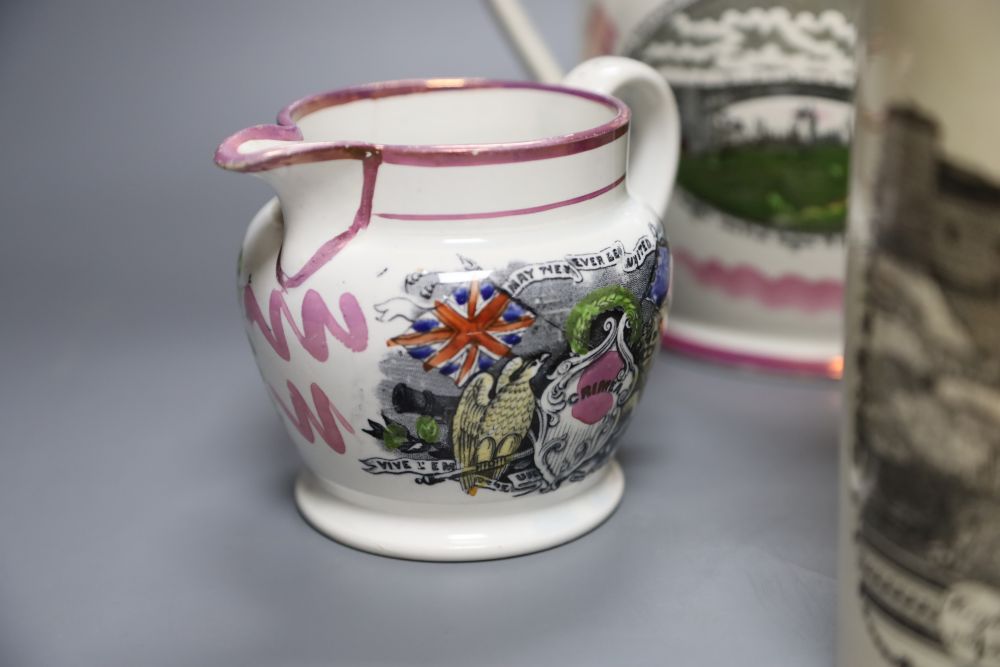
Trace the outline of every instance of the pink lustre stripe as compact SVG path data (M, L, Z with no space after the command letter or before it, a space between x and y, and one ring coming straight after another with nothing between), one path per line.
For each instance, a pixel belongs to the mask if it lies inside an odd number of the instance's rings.
M568 199L552 203L526 208L486 212L464 213L416 214L396 213L375 213L376 217L392 220L417 221L426 221L439 220L448 221L486 219L525 215L542 212L591 200L612 190L623 183L625 179L625 174L610 184L592 192Z
M728 266L714 259L700 260L685 250L679 249L672 251L677 265L684 267L700 285L723 291L732 298L741 299L751 298L768 308L790 308L807 312L839 310L843 305L843 282L834 279L810 280L797 275L787 274L772 278L763 274L755 268L745 264Z
M369 225L377 175L381 160L381 154L373 153L362 159L363 182L359 206L350 227L327 241L318 249L299 271L292 275L286 274L282 267L282 250L279 249L276 271L278 283L285 289L298 287L336 256L355 236Z
M749 367L768 372L785 374L800 375L838 379L842 376L843 366L843 356L835 356L825 360L813 361L772 357L729 350L699 343L678 336L667 330L662 336L662 343L665 348L676 351L685 355L725 365Z
M310 96L293 103L280 112L277 124L256 126L240 131L226 139L219 147L215 156L216 164L226 169L242 172L257 172L296 164L346 158L359 159L373 153L381 153L383 163L390 164L429 166L458 166L513 163L559 157L588 151L614 141L627 133L630 115L628 107L618 99L588 91L551 84L473 79L426 79L377 83ZM478 89L521 89L579 98L602 105L614 113L613 117L600 125L565 134L526 141L488 144L402 145L386 145L355 142L304 142L297 122L311 113L330 107L362 100L374 100L393 96ZM254 152L241 153L240 146L249 140L273 140L289 142L285 145Z

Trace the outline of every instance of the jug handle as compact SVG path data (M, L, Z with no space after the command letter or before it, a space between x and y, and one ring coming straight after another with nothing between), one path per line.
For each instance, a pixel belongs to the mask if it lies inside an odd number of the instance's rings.
M653 68L636 60L615 56L601 56L584 62L572 70L562 82L567 85L617 97L628 105L632 113L630 133L628 181L629 192L652 208L662 219L669 203L678 166L680 143L680 120L677 104L672 91L662 76Z

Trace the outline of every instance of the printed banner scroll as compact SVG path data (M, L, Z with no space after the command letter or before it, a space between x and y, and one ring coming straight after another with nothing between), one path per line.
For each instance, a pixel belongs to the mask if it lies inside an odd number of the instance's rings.
M639 268L644 260L656 247L655 239L644 236L638 240L632 252L627 252L621 241L598 252L578 255L567 255L565 259L542 262L515 269L501 287L505 291L516 297L528 286L537 282L555 279L569 279L580 283L583 279L582 271L591 271L605 269L614 266L621 266L625 272L631 272Z

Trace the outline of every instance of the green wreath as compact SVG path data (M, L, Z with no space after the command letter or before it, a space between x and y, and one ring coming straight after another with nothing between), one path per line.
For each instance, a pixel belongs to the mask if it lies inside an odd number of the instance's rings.
M577 354L585 354L590 348L590 333L593 322L606 312L616 309L621 309L629 323L630 329L628 341L631 348L635 348L639 338L640 328L639 301L631 291L620 285L609 285L592 291L574 305L567 318L564 329L564 333L571 350Z

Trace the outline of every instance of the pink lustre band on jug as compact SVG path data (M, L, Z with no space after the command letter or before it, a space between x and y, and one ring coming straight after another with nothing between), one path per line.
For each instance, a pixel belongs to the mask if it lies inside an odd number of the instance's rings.
M220 167L237 172L261 172L292 165L334 160L357 160L363 163L363 187L354 219L349 228L325 242L300 269L290 274L283 271L280 257L276 270L279 284L286 289L300 286L340 252L355 236L369 225L379 167L382 163L423 167L447 167L503 164L562 157L596 149L627 134L630 115L628 108L619 100L592 92L556 85L476 79L426 79L372 84L315 95L292 103L279 113L277 124L253 126L231 135L217 149L215 160ZM397 145L356 142L305 142L297 122L309 114L326 108L356 101L415 94L497 88L543 91L590 100L616 112L610 120L598 126L558 136L504 143L419 145ZM619 186L624 176L599 190L566 200L518 210L426 216L422 214L391 213L381 214L383 218L406 220L452 219L478 219L535 213L592 199ZM280 141L286 144L243 153L239 147L251 141Z
M383 163L418 166L464 166L511 163L560 157L592 150L616 140L628 131L630 113L627 106L619 100L596 93L558 85L497 80L456 78L397 81L372 84L323 93L298 100L280 111L276 124L254 126L233 134L220 145L215 156L216 164L225 169L242 172L258 172L294 164L337 159L364 159L377 153ZM616 112L612 119L601 125L565 135L505 143L414 145L375 144L362 142L309 142L295 144L304 138L296 121L315 111L360 100L372 100L392 96L490 88L537 90L578 97L598 103ZM287 146L269 148L242 154L238 148L247 141L290 141Z
M720 290L734 298L743 299L750 298L769 308L790 308L808 312L837 310L841 308L843 297L843 285L841 281L833 279L810 280L799 276L787 274L772 278L747 265L727 266L714 259L700 260L684 249L677 249L673 252L676 264L687 270L700 285Z

